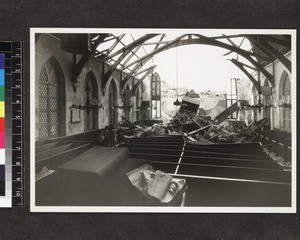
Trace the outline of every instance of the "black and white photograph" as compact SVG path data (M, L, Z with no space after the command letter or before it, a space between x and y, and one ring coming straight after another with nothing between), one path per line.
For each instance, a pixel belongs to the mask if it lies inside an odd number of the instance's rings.
M31 142L30 163L30 209L34 212L171 212L292 213L296 211L296 30L198 29L135 29L53 28L30 28L30 138Z

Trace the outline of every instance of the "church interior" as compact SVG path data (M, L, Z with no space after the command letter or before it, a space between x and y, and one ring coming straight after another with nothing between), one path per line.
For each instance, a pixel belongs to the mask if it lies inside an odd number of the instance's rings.
M293 167L292 154L292 130L294 126L292 110L292 104L295 100L292 94L292 44L291 35L277 34L227 34L205 35L196 33L172 35L164 34L142 34L136 37L129 33L36 33L34 50L35 62L35 101L34 105L35 119L35 160L35 206L172 206L195 207L290 207L292 199L292 171ZM214 117L199 108L200 96L192 90L183 94L183 99L174 101L177 111L169 122L162 121L164 111L161 84L163 80L151 58L170 49L183 48L187 45L205 45L223 49L240 57L228 59L234 67L244 73L245 78L232 80L235 94L227 94L223 107ZM183 181L176 182L169 193L177 192L170 202L151 201L134 186L130 173L146 166L148 170L138 173L148 179L145 173L150 174L159 173L161 178L171 178ZM235 38L246 39L251 45L251 49L245 49L234 42Z

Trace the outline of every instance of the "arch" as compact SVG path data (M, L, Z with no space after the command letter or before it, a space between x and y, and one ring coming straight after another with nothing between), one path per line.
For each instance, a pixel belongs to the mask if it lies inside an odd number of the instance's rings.
M178 47L186 45L191 45L198 44L209 45L222 48L237 53L245 58L259 70L260 70L262 74L266 77L272 86L274 86L274 76L267 71L260 63L250 56L254 56L262 58L267 61L271 60L267 57L252 53L243 49L237 48L236 46L230 45L202 35L198 34L193 34L194 38L189 37L189 39L182 39L187 36L192 36L190 35L183 35L173 41L170 42L161 47L158 48L152 52L142 57L137 60L132 62L125 67L129 67L135 64L145 60L157 54L172 48Z
M282 74L281 75L279 85L279 99L283 96L287 95L288 93L290 96L291 86L290 79L288 73L284 70ZM288 91L290 92L287 92Z
M65 136L66 132L66 128L65 123L66 119L65 92L65 79L62 68L54 56L51 56L43 65L41 71L39 75L39 139L44 139L62 136Z
M255 86L254 84L252 87L252 97L253 105L258 105L259 101L259 95L258 90ZM253 120L257 120L258 118L258 113L256 109L254 107L253 111L250 111L253 113L251 113Z
M253 103L254 105L258 103L256 102L258 98L257 99L258 95L258 91L256 87L255 86L254 84L252 87L251 93L252 92L253 99Z
M150 85L151 83L151 117L154 118L161 118L161 79L158 73L156 72L151 75Z
M96 78L92 70L91 70L87 73L84 85L84 103L87 105L97 105L98 103L98 87ZM86 108L84 112L84 130L87 131L91 130L98 129L98 108Z
M131 108L131 98L128 92L127 94L127 91L130 91L130 87L129 84L126 84L124 94L124 110L125 118L129 120L131 120L130 116Z
M126 91L127 90L131 90L130 84L128 82L125 86Z
M142 100L141 97L141 90L139 86L136 90L136 101L135 99L136 103L136 121L141 121L140 117L141 101Z
M117 96L120 93L119 82L113 77L112 76L106 85L104 93L103 91L103 96L106 96L106 94L109 94L109 89L111 85L112 84L113 84L116 91Z
M280 109L280 120L281 124L280 124L282 129L287 131L291 131L291 83L290 78L287 72L284 70L281 76L279 84L279 88L278 97Z
M269 82L268 83L267 79L264 79L263 84L261 88L261 102L263 106L262 111L263 109L263 117L265 117L270 118L271 114L270 102L271 100L271 90Z
M117 86L114 78L112 78L109 85L108 89L109 97L108 95L109 115L109 124L112 125L116 125L118 122L118 109L117 111L118 95Z
M263 86L268 87L270 86L269 81L268 83L267 79L264 79L264 81Z

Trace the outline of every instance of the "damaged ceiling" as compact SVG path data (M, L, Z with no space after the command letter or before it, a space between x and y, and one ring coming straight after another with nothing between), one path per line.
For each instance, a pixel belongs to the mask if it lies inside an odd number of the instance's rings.
M79 70L75 73L75 77L79 74L82 68L90 56L94 57L109 64L110 68L106 72L104 78L104 85L108 82L114 70L117 69L121 70L125 73L122 82L122 89L133 75L138 79L145 79L145 77L153 72L156 66L153 56L171 48L187 45L196 44L201 44L219 47L229 51L222 56L230 58L228 60L243 71L252 82L257 89L259 88L258 82L251 76L251 72L256 71L260 71L268 80L270 85L274 86L274 78L264 67L277 59L284 65L289 72L291 72L291 61L285 57L285 54L291 51L291 35L268 35L242 34L230 35L206 36L198 34L148 34L140 35L127 33L117 34L104 33L98 34L95 33L91 34L52 34L61 40L61 45L64 50L71 53L84 55L77 65ZM244 44L247 40L250 44L250 49L248 44Z

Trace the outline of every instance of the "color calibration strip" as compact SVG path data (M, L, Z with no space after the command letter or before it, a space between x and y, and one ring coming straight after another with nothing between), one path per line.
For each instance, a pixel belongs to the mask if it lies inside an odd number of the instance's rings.
M1 69L3 69L3 83L1 82L0 91L1 89L1 102L4 102L4 115L4 119L3 125L1 122L1 128L0 132L2 133L2 128L4 133L5 141L5 149L4 151L5 153L4 159L3 161L1 156L2 163L4 161L4 166L1 171L4 171L5 177L4 182L5 192L4 196L0 196L0 207L12 207L12 172L11 165L12 161L11 159L12 151L11 122L12 122L11 117L11 47L12 43L9 41L0 41L0 55L4 56L3 62L1 62Z
M5 73L5 56L4 54L0 54L0 196L5 196Z
M5 178L4 184L5 192L4 196L0 196L0 207L5 207L24 206L24 183L23 140L23 96L22 98L23 92L23 42L0 41L0 55L4 55L4 64L0 66L2 67L4 76L3 81L0 81L0 88L1 92L0 97L0 115L3 115L4 120L3 125L1 122L0 135L2 132L2 128L4 133L3 137L5 141L4 145L5 157L0 159L0 165L5 167L0 168L0 176ZM2 140L2 134L0 137Z

